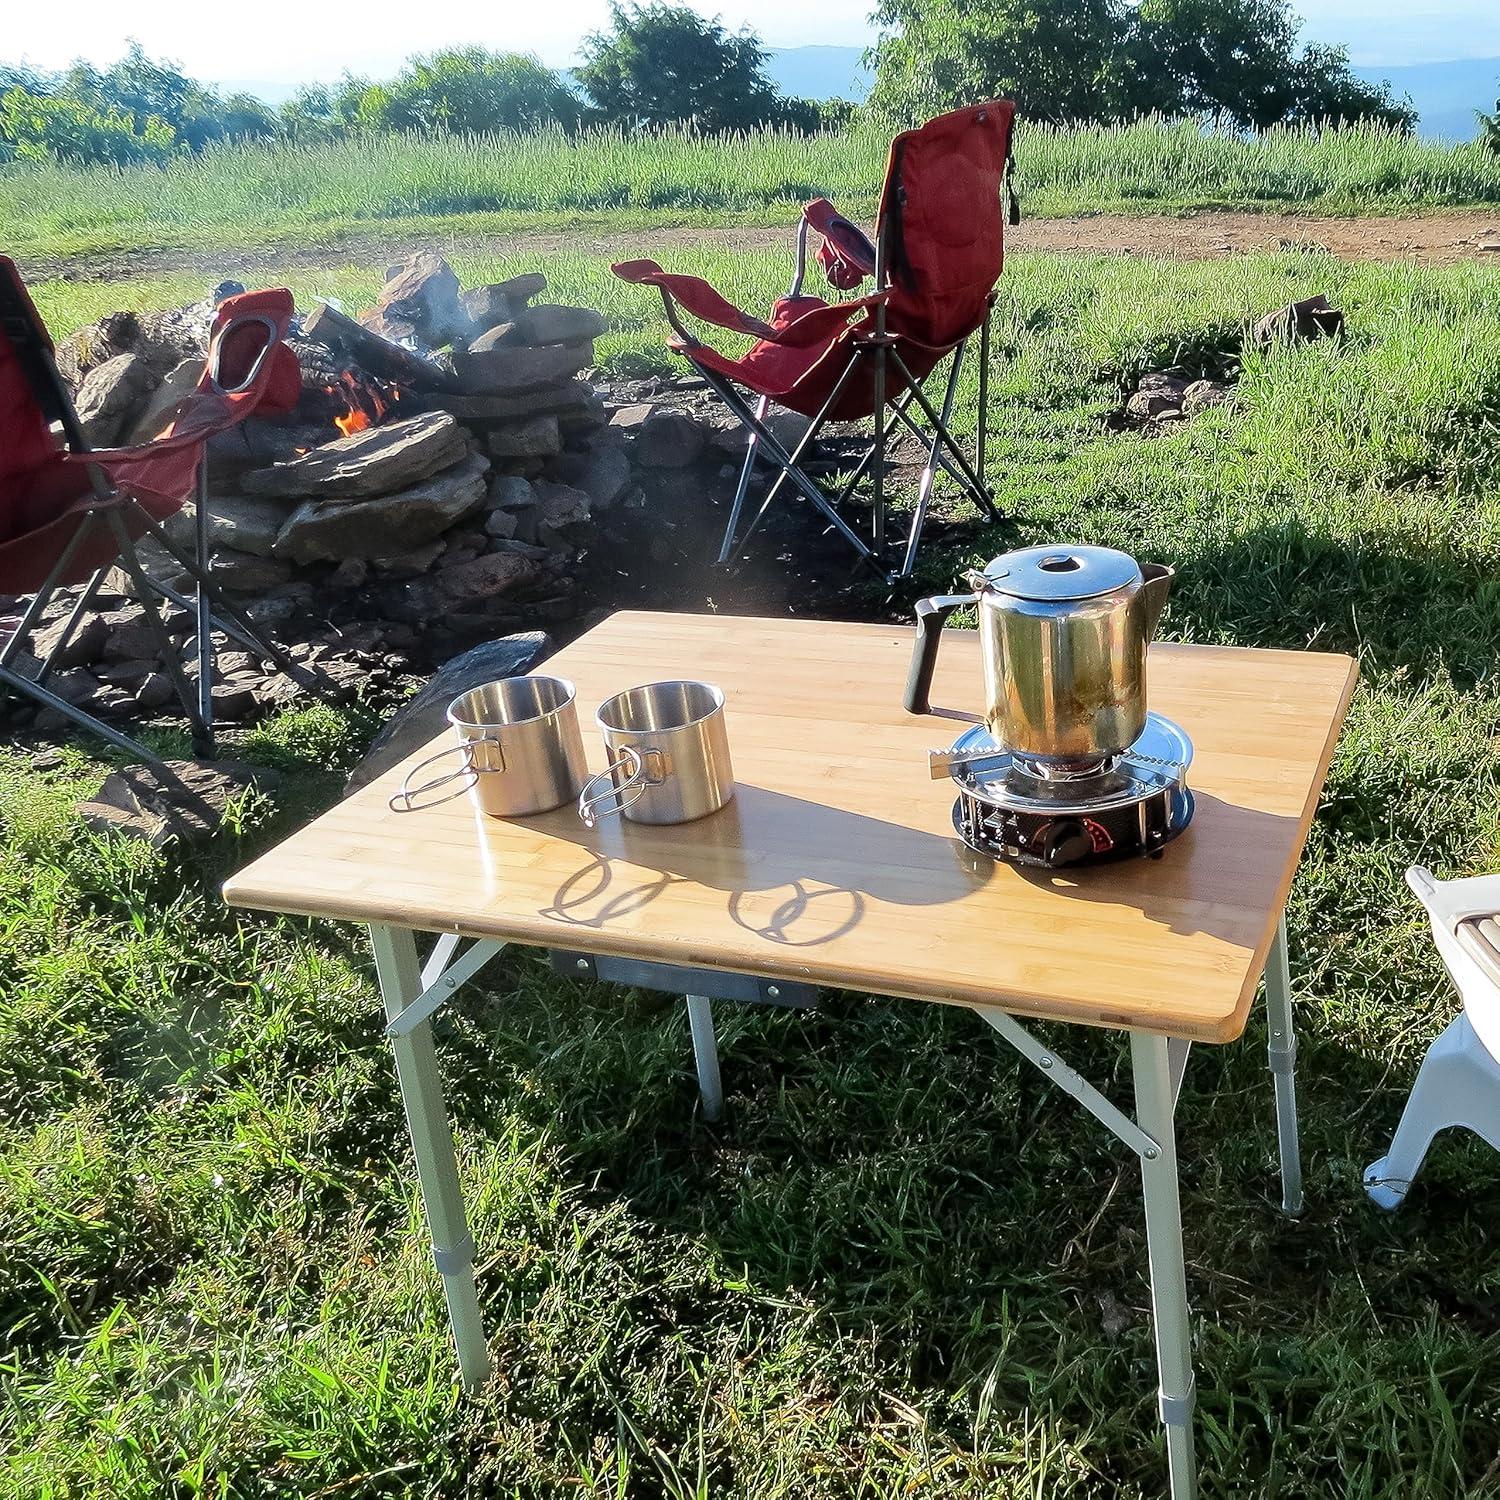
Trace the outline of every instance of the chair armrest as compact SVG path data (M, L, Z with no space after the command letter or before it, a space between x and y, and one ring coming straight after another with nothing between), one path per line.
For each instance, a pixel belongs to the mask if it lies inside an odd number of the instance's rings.
M690 343L698 342L694 335L680 323L676 313L679 306L696 318L733 332L774 340L777 332L768 323L735 307L704 279L696 276L665 272L654 260L640 259L612 264L611 269L616 276L630 283L655 286L661 293L668 321L683 339Z
M702 343L681 321L678 315L679 307L702 321L768 342L789 347L805 347L831 338L856 315L887 298L889 294L882 292L840 303L815 305L811 310L778 327L738 309L700 277L664 272L656 262L646 259L613 264L613 273L632 284L654 285L661 293L668 321L687 347Z

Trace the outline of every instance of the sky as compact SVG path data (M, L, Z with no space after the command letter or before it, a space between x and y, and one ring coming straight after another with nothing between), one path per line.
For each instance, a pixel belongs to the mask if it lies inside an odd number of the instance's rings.
M0 60L57 69L79 56L106 65L121 53L128 37L137 38L151 55L176 61L188 74L211 82L283 92L299 82L334 79L346 70L374 77L389 76L408 54L463 42L534 53L554 67L574 61L579 37L608 23L607 0L445 0L426 6L407 0L364 0L356 5L304 0L258 0L246 7L191 0L53 0L53 4L12 0L0 33ZM1500 0L1301 0L1306 38L1347 43L1356 64L1382 66L1500 55ZM814 44L863 45L873 37L867 19L874 0L691 0L694 9L719 17L732 28L751 23L765 43L778 48Z

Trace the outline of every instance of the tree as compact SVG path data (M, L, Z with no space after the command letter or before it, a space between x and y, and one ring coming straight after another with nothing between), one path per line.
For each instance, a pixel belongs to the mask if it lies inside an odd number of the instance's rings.
M611 5L612 29L590 34L582 43L583 64L575 70L577 78L600 115L607 120L634 125L691 123L706 131L741 130L779 119L785 106L764 71L766 55L757 37L749 32L729 33L717 19L709 20L686 7L667 3L623 4L616 0Z
M36 93L14 86L0 96L0 141L4 141L7 155L21 161L63 160L86 165L130 165L162 162L175 144L172 129L165 121L149 116L138 123L129 115L117 110L102 110L76 99Z
M360 104L372 86L365 80L356 78L346 73L335 88L317 84L300 87L281 107L277 119L278 132L288 139L308 143L338 138L360 124Z
M128 116L136 134L144 137L152 120L170 128L174 145L197 151L216 141L271 137L276 131L276 116L260 101L243 93L227 99L184 74L176 64L149 58L139 43L131 40L123 57L103 71L80 59L57 80L54 91L58 97L75 101L104 116Z
M1481 111L1475 111L1481 128L1480 141L1491 150L1500 153L1500 99L1496 99L1494 115L1487 114Z
M1415 125L1415 111L1392 99L1388 85L1371 86L1352 73L1345 49L1311 44L1297 51L1299 22L1284 0L944 0L882 0L875 19L885 32L876 50L877 77L871 103L879 113L905 121L998 93L1015 99L1023 115L1056 123L1116 121L1148 113L1212 116L1251 129L1283 122L1372 119L1406 130Z
M913 122L947 108L993 96L1012 98L1025 118L1060 122L1116 118L1129 111L1129 94L1120 0L882 0L873 18L885 31L876 49L876 80L870 102L874 112L904 122Z
M580 102L557 75L534 57L517 53L495 53L475 46L412 58L391 84L370 86L359 105L359 121L372 127L476 134L501 130L526 131L553 125L572 131L582 115Z

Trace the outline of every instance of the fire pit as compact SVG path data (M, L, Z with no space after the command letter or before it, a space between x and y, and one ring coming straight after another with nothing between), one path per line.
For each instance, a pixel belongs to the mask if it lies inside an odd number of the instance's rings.
M262 626L309 655L346 660L350 687L430 667L473 642L573 616L575 562L595 510L616 501L630 480L602 400L585 378L604 319L591 309L544 304L546 278L537 272L464 291L442 257L423 251L391 268L377 304L357 318L327 301L305 312L289 340L302 366L301 399L284 416L254 419L210 444L213 571ZM227 282L201 303L159 314L113 314L61 343L58 363L76 389L93 445L126 442L158 433L201 369L212 306L239 287ZM106 615L75 642L58 688L102 713L134 714L158 707L136 692L152 675L135 604L122 577L105 584ZM247 717L280 701L285 691L246 661L236 678L233 655L219 716ZM145 561L164 582L179 584L171 557L147 544ZM6 703L0 712L16 723L28 712ZM191 530L191 512L174 523Z

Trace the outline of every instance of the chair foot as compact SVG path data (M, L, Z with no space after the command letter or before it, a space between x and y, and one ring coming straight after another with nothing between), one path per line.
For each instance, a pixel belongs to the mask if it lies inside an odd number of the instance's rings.
M1416 1178L1436 1134L1460 1125L1473 1131L1500 1150L1500 1063L1480 1041L1462 1012L1434 1042L1425 1057L1387 1154L1366 1168L1362 1183L1374 1204L1390 1212L1399 1207Z
M1376 1206L1389 1213L1400 1207L1411 1185L1410 1180L1394 1180L1388 1157L1383 1157L1367 1166L1364 1173L1363 1184L1367 1195Z

